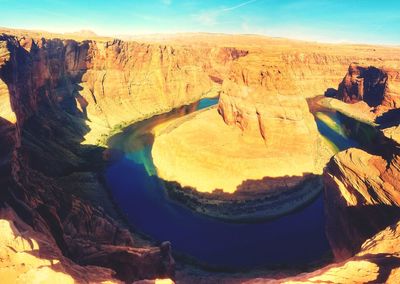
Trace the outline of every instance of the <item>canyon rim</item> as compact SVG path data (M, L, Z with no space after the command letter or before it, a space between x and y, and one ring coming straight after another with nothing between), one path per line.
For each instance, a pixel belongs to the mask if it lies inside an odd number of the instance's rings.
M361 7L344 1L317 4L310 1L284 1L279 4L255 0L214 3L167 1L111 4L101 0L83 17L87 4L46 1L47 6L37 3L0 1L7 14L0 24L0 69L0 283L400 283L400 40L392 28L400 26L400 19L392 13L400 6L374 8L370 0ZM22 6L33 12L19 22L14 20ZM354 28L342 24L338 15L353 19ZM268 32L282 32L282 37L267 36ZM320 13L331 11L330 23ZM316 36L331 33L332 41ZM266 32L255 28L254 23L266 27ZM382 16L378 19L371 17L372 10ZM352 36L343 42L334 37ZM141 26L149 29L135 35ZM285 27L274 30L276 22ZM105 26L102 17L110 20Z

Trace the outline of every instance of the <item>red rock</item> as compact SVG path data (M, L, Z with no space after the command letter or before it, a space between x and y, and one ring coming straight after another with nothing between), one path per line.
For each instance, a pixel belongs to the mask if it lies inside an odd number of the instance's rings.
M379 113L389 109L400 107L400 98L399 94L400 90L400 71L395 69L385 68L377 68L372 66L368 67L364 67L360 66L356 63L352 63L349 67L348 72L340 84L338 89L337 98L349 103L355 103L353 102L363 101L367 102L369 106L379 109Z

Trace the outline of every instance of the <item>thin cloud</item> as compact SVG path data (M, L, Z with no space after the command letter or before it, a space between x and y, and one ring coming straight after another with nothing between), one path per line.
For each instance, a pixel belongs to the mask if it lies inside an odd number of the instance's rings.
M205 25L210 26L214 25L218 23L218 18L223 14L248 5L260 0L248 0L250 1L243 2L234 6L229 7L215 10L208 11L204 11L200 13L194 15L195 20L201 24Z
M234 6L222 9L221 11L231 11L244 6L248 5L257 1L259 0L250 0L245 2L244 2Z

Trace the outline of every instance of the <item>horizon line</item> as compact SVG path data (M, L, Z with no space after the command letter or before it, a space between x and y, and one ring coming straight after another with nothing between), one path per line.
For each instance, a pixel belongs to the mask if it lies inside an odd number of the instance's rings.
M131 34L124 33L118 34L106 34L98 33L95 29L87 28L81 28L76 30L66 31L53 31L40 28L16 28L12 27L0 26L0 33L3 29L7 30L24 31L29 32L46 33L56 35L62 35L66 36L75 34L75 35L79 36L79 32L85 31L94 34L93 37L101 37L113 39L118 39L126 41L131 40L128 38L137 38L155 36L169 36L180 35L201 34L235 36L254 36L274 39L278 39L294 41L298 41L310 43L330 44L359 45L374 46L393 47L400 48L400 43L379 43L354 41L335 41L301 38L294 38L282 36L275 36L266 34L256 33L246 33L224 32L193 31L160 32L143 33ZM82 38L86 37L83 34Z

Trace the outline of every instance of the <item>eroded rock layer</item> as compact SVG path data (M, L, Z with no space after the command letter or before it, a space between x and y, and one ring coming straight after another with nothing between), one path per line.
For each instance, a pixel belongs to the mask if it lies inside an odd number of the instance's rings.
M360 101L366 102L369 106L374 108L379 113L385 112L389 109L399 108L400 104L400 72L398 69L388 68L378 68L371 66L365 67L352 63L349 67L348 71L343 80L339 85L337 94L330 94L348 103L352 103Z
M316 124L306 102L307 97L323 94L333 80L338 69L345 70L348 65L345 61L351 52L345 55L338 50L332 51L327 46L318 48L318 52L307 51L305 46L294 44L289 47L280 42L273 49L248 46L249 54L230 63L219 92L218 112L220 116L216 115L215 108L172 123L166 130L156 134L152 155L160 177L168 181L172 181L191 189L180 196L174 186L174 195L182 199L190 199L196 192L200 192L196 201L201 203L212 197L202 194L215 192L213 202L227 198L219 192L230 193L238 199L251 199L251 194L260 198L256 193L263 192L268 195L269 186L262 181L275 178L287 181L286 186L281 188L283 193L300 186L292 181L305 182L310 174L319 175L330 156L319 137ZM297 199L292 205L296 207L300 204L316 196L317 188L301 201ZM375 62L375 59L360 52L356 55L364 62ZM245 198L240 192L247 192Z
M365 145L366 150L351 148L334 156L328 165L324 175L326 201L327 231L336 259L344 259L356 253L363 241L385 227L397 221L400 217L400 145L397 140L390 137L396 137L397 127L390 127L390 136L388 136L388 127L380 124L375 134L375 138ZM363 125L358 123L353 117L353 122L358 124L356 128L362 133ZM392 119L391 122L399 124L400 120Z
M103 165L101 158L103 148L87 144L95 143L112 128L121 123L145 118L206 96L221 93L218 115L216 108L197 115L206 119L212 134L205 143L221 140L233 144L244 142L263 155L265 151L280 152L277 147L287 146L287 157L296 152L296 159L304 159L305 166L292 163L296 177L291 181L281 174L279 167L273 169L278 180L263 177L243 183L243 195L255 188L253 184L285 189L304 181L297 173L318 171L322 168L316 161L316 152L307 145L315 139L315 124L307 110L304 98L319 94L339 81L348 63L356 60L362 64L376 65L384 60L385 65L398 69L399 49L362 46L333 46L251 36L236 37L226 36L194 35L181 39L171 39L168 44L161 40L149 44L97 38L86 41L59 39L32 38L24 31L15 36L2 34L0 39L0 188L2 237L0 241L2 256L0 271L2 278L21 282L34 281L36 276L42 280L76 281L80 282L123 281L130 282L141 279L174 276L174 265L168 242L159 246L144 244L127 230L112 204L99 178ZM381 160L373 158L382 179L390 183ZM384 135L399 137L393 124ZM232 162L229 166L236 172L238 164ZM246 154L246 146L242 152L232 150L233 154ZM377 203L389 197L382 195ZM296 141L287 137L294 133ZM250 157L244 165L248 166L251 161ZM214 160L217 167L222 161ZM270 163L275 168L277 160ZM397 161L389 169L395 169ZM289 128L293 133L283 132ZM221 137L225 130L228 136Z

